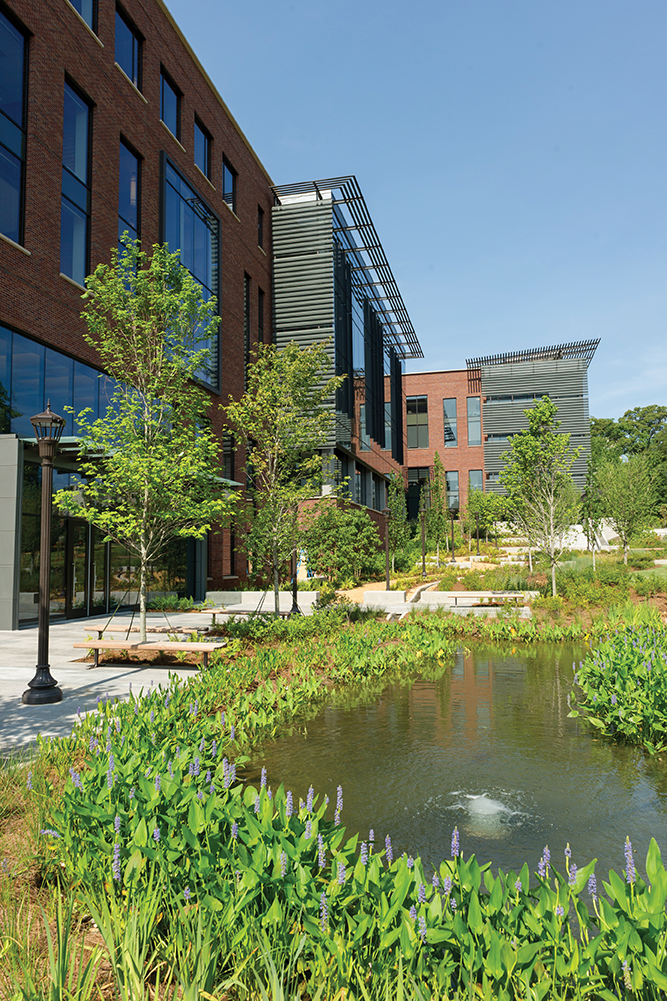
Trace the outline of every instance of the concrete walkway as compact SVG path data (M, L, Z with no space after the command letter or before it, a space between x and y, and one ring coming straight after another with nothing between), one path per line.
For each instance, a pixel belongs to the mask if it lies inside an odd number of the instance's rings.
M13 631L0 631L0 754L29 747L40 733L44 736L66 736L72 731L79 708L83 714L97 707L98 701L108 696L128 697L130 682L135 693L154 685L166 684L170 673L185 677L196 675L199 669L190 665L153 666L104 664L96 669L83 662L77 662L86 650L73 650L73 643L97 636L95 630L109 622L107 616L93 619L71 620L50 624L50 672L63 691L63 700L57 704L39 707L22 705L21 696L35 673L37 654L37 627ZM168 613L169 625L197 625L193 615ZM156 625L166 624L164 614L152 614L148 619ZM117 615L113 624L129 623L130 615Z

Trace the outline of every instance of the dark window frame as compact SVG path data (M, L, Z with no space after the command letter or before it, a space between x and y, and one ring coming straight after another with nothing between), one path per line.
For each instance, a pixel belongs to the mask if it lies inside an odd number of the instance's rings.
M258 246L262 249L264 249L264 215L265 217L264 209L258 204L258 216L257 220L258 226Z
M87 181L85 186L87 190L86 235L85 272L84 279L90 272L91 232L92 200L92 175L94 112L95 103L70 76L65 74L64 85L70 88L88 107L87 163L86 168ZM61 242L62 240L62 199L64 198L82 211L62 190L62 178L61 180ZM67 167L62 161L62 171L66 171L80 183L84 183ZM65 91L63 87L63 109L64 105ZM63 120L63 144L64 142L64 118ZM72 276L68 275L71 280L76 281Z
M161 64L160 69L160 120L179 143L181 140L181 122L182 100L183 94L168 71ZM163 117L164 107L164 88L165 82L176 97L176 133L174 133Z
M406 418L407 440L407 448L411 450L416 449L425 449L429 448L429 426L428 397L427 393L416 396L406 396ZM422 421L416 420L411 422L408 407L414 401L416 408L413 415L418 418L422 414L426 414L426 420ZM409 444L411 436L409 431L413 427L417 429L417 444ZM419 439L424 437L419 433L421 428L426 428L426 439L425 443ZM423 409L419 409L422 402L424 405Z
M222 198L232 211L237 215L237 182L238 174L226 156L223 155L222 174ZM225 169L230 174L232 181L231 193L226 186Z
M258 313L257 319L258 343L264 343L264 337L265 329L264 325L265 313L265 293L263 289L258 286L258 299L257 303Z
M119 139L119 156L120 154L120 146L124 146L128 152L134 156L137 160L137 216L136 239L140 239L141 233L142 188L143 157L121 132ZM121 214L119 204L118 219L128 223ZM120 177L119 179L119 195L120 193Z
M458 447L458 425L459 421L458 414L458 397L450 397L448 398L443 398L443 439L444 447L449 448L454 448ZM447 403L453 403L455 416L453 418L447 414L446 407ZM447 429L453 436L453 440L447 438Z
M116 62L138 90L142 92L143 60L143 46L145 39L143 35L136 26L121 4L116 3L116 14L125 24L133 36L133 40L137 46L137 81L133 80L132 77L118 61L115 57L116 53L115 47L116 37L114 35L114 58Z
M27 169L26 158L27 127L28 111L28 88L31 32L27 28L5 4L0 1L0 12L17 32L23 36L24 43L23 62L22 103L22 119L20 127L7 116L0 112L14 126L20 128L21 134L21 155L19 156L3 143L3 147L13 156L20 161L19 214L18 237L17 244L23 247L25 236L26 186L26 173ZM6 239L12 239L8 235Z
M98 0L92 0L92 24L89 24L85 17L76 8L76 6L73 0L69 0L71 6L88 27L92 30L94 34L98 35Z
M194 136L193 151L195 164L208 180L211 180L212 164L212 145L213 139L210 132L203 123L199 116L195 113L194 120ZM206 170L203 169L197 160L197 143L196 132L197 128L201 132L206 143Z

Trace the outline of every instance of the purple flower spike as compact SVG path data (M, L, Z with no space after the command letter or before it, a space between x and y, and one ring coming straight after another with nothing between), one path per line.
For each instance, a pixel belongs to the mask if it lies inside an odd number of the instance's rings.
M617 697L615 693L612 693L611 699L611 703L612 705L616 705L617 703Z
M343 792L341 784L337 788L337 794L336 811L340 813L343 808Z
M231 741L235 741L235 727L233 724L230 729L230 737Z
M306 810L311 813L313 809L314 799L314 789L311 784L308 791L306 803Z
M286 815L288 822L291 817L293 812L293 798L291 790L288 790L286 797Z
M636 880L636 870L633 855L632 845L628 837L626 837L624 852L626 863L625 873L628 884L634 884Z
M565 858L568 860L571 859L571 855L572 855L571 849L569 844L568 842L564 851Z
M212 741L211 750L211 754L212 758L215 758L217 754L217 743L215 739Z
M570 867L569 878L569 886L572 887L575 885L577 874L577 867L575 863L571 863Z
M555 907L555 911L556 916L561 917L563 917L564 913L564 908L559 905Z
M520 879L515 880L515 889L519 894L522 890L522 883Z
M597 896L596 877L594 872L589 878L588 883L588 891L593 900L597 900Z
M340 886L344 886L346 875L346 868L344 863L340 861L338 863L337 879Z
M185 902L187 903L190 901L191 897L191 892L188 885L184 889L183 894Z
M121 868L120 849L120 845L117 841L114 845L112 866L113 878L116 882L121 880Z
M323 837L321 833L318 836L318 865L320 869L324 868L326 860L326 854Z
M266 767L263 766L261 772L261 788L265 788L267 783L267 772Z
M322 892L320 900L320 926L322 931L326 932L328 928L328 910L326 893Z
M114 830L117 835L120 831L121 825L121 819L119 815L116 815L114 821Z
M308 818L305 829L304 835L306 840L310 840L312 836L312 822L310 818Z
M426 924L426 920L424 916L420 914L419 919L419 933L421 940L422 944L426 944L427 929Z
M417 913L415 905L411 905L409 913L412 920L415 921L417 917Z
M155 777L155 790L158 792L162 791L161 790L161 777L159 773L157 773Z
M391 864L393 861L393 852L390 835L387 835L385 839L386 856L388 864Z
M233 840L237 841L238 837L238 824L235 820L232 824L231 832Z
M457 908L457 904L456 900L453 896L450 901L450 905L452 912L455 912Z
M440 884L439 878L437 874L438 873L434 873L432 879L432 883L433 887L438 888Z
M410 871L412 869L414 865L414 861L412 857L408 855L407 862L407 867Z
M199 752L203 754L205 750L205 738L202 738L201 743L200 741Z
M200 761L197 755L194 760L193 771L193 776L199 776L200 772Z
M284 850L280 854L281 875L283 878L286 874L287 868L287 856Z
M254 806L254 810L255 814L259 814L260 808L260 797L261 796L257 795Z
M374 830L370 828L369 835L369 844L372 846L374 843L375 839Z
M362 865L366 866L368 862L368 847L366 842L362 842L360 849L360 860Z
M457 826L455 827L452 833L451 846L451 854L452 858L456 858L460 853L460 838Z
M426 901L426 889L424 885L420 883L418 891L418 902L423 905Z
M448 876L444 879L443 889L446 895L450 895L452 884L452 879Z
M159 828L157 825L153 831L153 837L156 843L160 841L160 833Z

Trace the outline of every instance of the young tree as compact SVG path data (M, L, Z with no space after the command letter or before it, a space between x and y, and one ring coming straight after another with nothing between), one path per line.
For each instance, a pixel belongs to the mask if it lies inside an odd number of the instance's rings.
M389 543L392 561L392 575L395 571L395 554L406 546L410 537L410 532L407 519L407 514L404 482L402 476L395 472L391 474L388 490L387 506L391 512L388 525L389 535Z
M298 510L300 502L319 491L323 477L323 460L318 450L326 445L333 423L332 397L342 382L342 377L326 378L325 374L331 365L325 345L314 344L303 350L296 342L291 342L279 351L272 345L260 345L256 359L248 371L248 388L239 401L232 400L224 409L226 423L235 440L236 447L245 450L248 478L246 515L248 526L248 548L257 564L270 566L273 580L276 616L279 612L280 571L298 545Z
M631 456L627 461L608 461L601 466L598 473L598 480L602 507L605 515L620 538L623 548L624 562L626 566L630 537L649 523L653 501L653 476L650 461L644 453Z
M325 498L304 519L307 525L303 540L307 552L309 569L322 576L335 585L347 580L358 582L378 575L382 568L380 535L376 526L365 509L358 509L347 506L344 501L336 498Z
M440 568L440 543L447 538L448 516L446 497L446 477L444 467L438 452L436 450L434 458L433 478L430 485L430 505L427 510L427 533L431 542L435 543L437 567Z
M556 420L557 406L547 397L543 397L534 407L524 411L528 418L529 427L513 435L505 460L505 467L501 473L501 480L507 491L514 523L547 557L551 574L552 594L556 596L556 565L564 549L567 535L576 518L579 497L569 472L580 450L571 450L569 436L559 432L560 422Z
M585 488L581 500L581 517L582 527L587 538L588 548L592 550L593 556L593 571L596 567L596 550L604 516L603 505L598 478L598 470L593 461L589 458Z
M82 518L102 530L107 538L127 548L139 561L140 640L146 640L146 598L150 569L174 537L202 538L213 523L223 520L230 512L235 501L219 478L219 445L207 424L208 396L195 382L207 364L207 351L200 347L203 337L215 327L214 302L204 302L201 287L165 246L154 246L150 260L135 242L128 242L123 252L112 251L112 265L99 265L87 280L86 307L82 315L88 327L87 342L96 348L107 372L116 382L106 413L93 421L88 410L76 417L83 476L75 491L58 491L54 501L71 516Z

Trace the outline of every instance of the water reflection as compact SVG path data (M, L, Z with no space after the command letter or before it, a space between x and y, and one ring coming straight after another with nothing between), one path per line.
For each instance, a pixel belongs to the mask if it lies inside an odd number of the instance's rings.
M667 850L667 781L664 761L598 738L583 722L567 718L573 663L584 655L581 647L543 647L508 651L480 647L457 654L454 665L434 679L422 675L409 684L397 683L380 690L334 697L303 731L266 744L252 763L251 775L266 764L271 785L283 783L304 799L309 785L334 800L338 783L344 787L343 821L350 833L374 828L378 844L390 833L396 850L417 854L433 866L449 855L452 827L459 826L463 851L502 868L517 867L527 860L534 870L546 842L557 865L568 841L578 866L596 856L600 861L599 872L611 866L622 869L624 838L629 834L639 859L644 859L651 835Z

